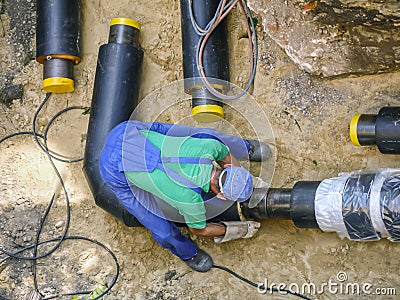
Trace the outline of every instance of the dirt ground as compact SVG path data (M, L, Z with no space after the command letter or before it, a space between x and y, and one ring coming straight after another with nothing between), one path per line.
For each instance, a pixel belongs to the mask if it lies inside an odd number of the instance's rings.
M229 128L246 137L258 137L274 146L274 157L260 168L252 164L251 170L271 182L273 187L291 187L298 181L307 180L311 181L334 177L339 173L362 169L400 167L398 157L380 154L376 148L357 148L351 144L348 132L350 118L357 113L377 113L380 107L387 105L400 105L400 73L330 79L320 79L298 70L285 55L258 27L259 62L251 99L226 108L226 121L208 125L222 130ZM345 283L371 284L373 288L395 288L400 294L400 280L398 275L400 251L398 245L386 240L364 243L340 240L335 233L325 233L317 229L298 229L289 221L264 220L255 238L217 245L210 239L192 237L200 247L210 253L216 264L225 266L256 282L296 284L314 283L318 288L329 282L339 283L338 274L347 276ZM183 263L167 251L160 248L145 228L129 228L95 205L80 163L70 164L56 163L68 192L71 208L71 221L69 235L80 235L100 241L116 254L121 268L119 280L106 299L295 299L287 295L265 295L221 270L213 269L205 274L193 272ZM155 117L163 121L195 124L190 118L190 103L184 101L165 108L163 103L179 96L171 92L179 83L168 85L183 78L182 66L179 1L116 1L85 0L82 9L82 61L75 69L75 93L53 95L39 116L39 129L43 129L55 113L68 106L77 105L90 106L99 45L107 42L110 20L115 17L129 17L142 22L141 43L145 53L140 98L145 100L140 115L146 120ZM12 251L32 244L41 217L54 192L58 196L43 230L43 239L59 236L65 225L65 196L47 158L34 143L31 136L13 138L1 145L0 244L3 249ZM12 85L23 85L23 98L0 106L0 137L19 131L31 131L32 117L46 94L41 88L42 66L34 61L34 6L31 2L11 1L14 7L1 11L0 59L2 76L7 75ZM113 261L104 250L88 242L67 240L53 255L38 261L38 283L41 291L48 295L96 288L95 277L110 283L115 273ZM75 110L59 118L49 132L49 148L71 157L83 156L88 117ZM11 260L0 265L0 299L24 299L34 286L30 261ZM240 85L245 82L248 74L247 43L239 18L231 18L229 22L231 55L231 81ZM398 299L398 296L356 295L343 291L329 292L326 288L324 293L310 296L314 299ZM18 23L18 5L24 6L24 13ZM248 125L256 123L255 129Z

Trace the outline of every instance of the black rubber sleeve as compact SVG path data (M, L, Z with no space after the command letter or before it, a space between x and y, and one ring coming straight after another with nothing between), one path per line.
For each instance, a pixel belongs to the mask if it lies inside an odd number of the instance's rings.
M299 181L294 185L291 195L291 203L290 207L291 217L296 227L303 228L319 228L315 215L315 197L317 189L321 181Z

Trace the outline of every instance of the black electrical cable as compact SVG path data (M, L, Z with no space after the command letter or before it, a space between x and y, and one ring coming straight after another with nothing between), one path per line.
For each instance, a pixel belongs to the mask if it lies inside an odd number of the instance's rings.
M114 260L116 268L116 273L113 280L106 290L104 290L102 294L93 299L100 299L110 291L116 283L119 276L120 269L117 257L115 255L108 247L101 243L95 240L81 236L68 236L64 238L66 239L64 240L84 240L89 242L94 243L106 250ZM46 300L53 299L63 296L69 296L80 295L89 294L93 292L94 291L85 291L83 292L76 292L57 295L47 297L42 300ZM47 241L50 242L54 241L57 239L52 239L54 240Z
M101 243L95 240L81 236L66 236L63 240L75 240L79 239L94 243L98 245L107 251L113 259L115 263L116 269L116 273L113 280L106 290L100 295L94 299L99 299L110 291L115 284L119 276L120 268L117 257L115 255L108 247ZM89 294L93 291L83 291L85 292L79 291L81 292L77 292L57 295L49 296L42 300L47 300L52 299L63 296L70 296L84 294ZM38 245L40 245L58 241L60 238L56 238L48 240L39 242L38 241ZM31 249L35 247L35 244L30 246L26 247L15 252L17 254ZM9 256L0 261L0 264L8 259L13 258Z
M49 204L45 212L45 213L41 219L36 235L34 244L34 248L32 256L35 257L37 256L37 251L39 243L40 235L45 221L50 211L53 204L55 198L55 194L54 193ZM35 290L39 291L37 280L37 259L33 260L33 274L34 284Z
M67 213L65 229L60 237L44 241L39 241L41 232L45 221L51 209L55 199L55 193L52 197L41 220L36 234L35 243L32 245L17 251L13 253L0 247L0 252L5 253L6 257L0 260L0 264L10 258L33 261L33 271L34 283L36 291L43 296L39 291L37 280L37 260L48 256L58 249L63 241L69 239L79 239L88 241L97 244L108 252L114 260L116 265L116 274L112 282L103 293L95 298L93 299L99 299L108 293L115 284L119 276L119 266L117 258L113 252L103 244L95 240L80 236L67 236L70 222L70 208L68 194L61 176L53 161L53 159L69 163L81 161L84 158L72 159L62 159L51 154L47 146L47 137L48 131L53 122L62 114L73 109L87 109L86 107L76 106L68 107L60 111L48 122L43 135L38 134L36 131L36 121L38 115L50 97L52 93L47 93L45 98L35 113L33 119L32 132L17 132L0 139L0 144L10 138L20 135L33 135L36 143L47 155L52 166L61 184L65 194L66 200L66 209ZM56 242L56 245L52 249L45 253L37 256L38 246L52 242ZM64 296L83 295L92 293L94 291L79 291L77 292L47 297L42 300L52 299ZM20 254L33 248L33 256L21 256ZM43 139L43 145L39 140L39 138Z
M29 132L28 131L24 132L17 132L9 135L1 139L0 140L0 144L5 141L13 137L20 135L33 135L33 132ZM43 135L37 134L39 137L43 139Z
M66 224L62 235L58 242L52 249L45 253L38 256L35 255L31 256L23 256L17 255L0 247L0 252L1 252L16 259L26 260L30 260L34 261L38 259L43 258L53 253L61 244L68 231L70 220L70 210L69 199L67 191L65 187L64 182L58 170L53 161L48 149L43 146L40 142L38 138L39 136L36 131L36 127L35 123L36 123L37 116L50 97L52 93L47 93L45 98L35 113L33 120L33 129L32 133L34 137L35 141L40 147L48 156L50 162L61 184L64 191L67 211ZM53 197L47 208L47 210L50 210L53 203ZM37 229L40 236L41 227ZM3 138L2 141L8 139L8 135L7 137ZM46 140L46 136L43 136L43 139Z
M46 149L50 152L54 153L51 157L57 160L62 162L71 163L83 161L83 157L76 158L70 159L64 159L60 158L61 154L56 153L55 152L48 149L47 142L47 135L51 125L59 116L68 111L76 109L86 110L88 109L87 107L79 106L70 106L72 107L67 107L58 112L57 114L53 116L46 126L43 134L44 138L44 144ZM57 154L59 157L54 156L54 154Z
M309 298L303 295L293 291L286 289L281 289L266 287L263 285L257 284L244 277L229 269L229 268L217 265L213 265L213 268L220 269L227 272L232 275L241 280L252 286L262 290L265 291L269 291L278 292L282 293L282 292L286 293L291 294L300 298L308 300L312 300Z
M35 139L36 142L41 149L48 155L52 158L58 161L68 163L78 162L83 160L83 157L82 157L75 159L65 159L60 157L61 155L55 153L49 149L48 148L46 142L47 144L47 138L44 138L44 144L43 146L37 138L36 140L35 134L35 132L37 136L36 129L36 124L37 116L50 97L51 93L47 93L46 96L45 100L43 102L39 107L35 113L33 121L33 131ZM58 112L48 123L45 129L44 133L44 137L47 137L47 133L50 127L55 120L57 118L62 114L66 112L67 111L74 109L79 109L86 110L87 108L88 107L78 106L71 106L73 107L68 107Z

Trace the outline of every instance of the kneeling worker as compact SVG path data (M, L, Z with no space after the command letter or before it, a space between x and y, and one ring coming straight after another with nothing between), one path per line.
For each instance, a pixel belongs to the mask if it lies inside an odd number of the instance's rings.
M259 161L267 159L270 155L270 150L267 145L254 140L248 140L224 134L216 130L161 123L146 123L135 121L127 121L116 126L110 133L107 139L100 158L100 171L103 178L122 204L140 223L151 231L154 238L162 247L167 248L193 269L200 272L206 272L213 266L212 258L205 252L197 247L195 243L183 235L174 222L177 218L167 215L168 207L177 213L184 221L193 234L203 237L213 237L217 243L235 239L252 237L258 231L259 223L253 221L212 223L206 223L206 204L211 195L223 200L241 202L250 198L253 190L253 182L251 174L245 169L241 167L236 157Z

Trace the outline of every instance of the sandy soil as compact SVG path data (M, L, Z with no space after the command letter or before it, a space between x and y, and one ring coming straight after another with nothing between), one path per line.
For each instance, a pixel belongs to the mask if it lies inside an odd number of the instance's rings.
M233 128L245 137L254 137L256 133L248 124L256 123L266 130L260 137L275 146L275 157L261 168L261 176L271 178L273 187L292 187L298 180L322 180L347 171L388 167L399 167L398 157L381 155L375 148L355 148L348 137L348 123L355 113L376 113L384 105L400 105L399 73L325 80L313 77L297 69L279 48L268 39L259 29L260 56L251 105L246 102L226 109L226 120L212 125L220 129ZM256 238L217 245L210 239L192 237L199 246L211 254L216 264L225 266L254 281L293 284L313 283L318 287L330 280L338 284L337 274L344 271L348 277L346 283L371 284L374 288L396 288L400 294L400 280L398 276L400 250L398 245L385 240L377 242L363 243L341 240L333 233L324 233L316 229L298 229L289 221L265 220ZM81 163L70 164L56 163L65 182L71 202L71 218L70 235L81 235L98 240L108 246L118 256L121 272L117 284L105 299L295 299L286 295L261 295L256 289L217 269L205 274L193 272L174 256L159 247L144 228L129 228L96 206L83 175ZM159 120L171 122L189 122L190 108L188 100L164 110L162 102L150 102L154 99L171 97L168 88L157 90L182 77L179 1L113 1L83 0L82 21L83 60L75 69L76 92L70 94L54 95L39 116L41 130L57 111L71 105L90 106L98 49L108 38L109 21L114 17L129 17L142 22L141 42L145 53L140 99L145 99L144 119L152 117L155 113ZM16 137L1 145L0 245L10 251L32 244L42 214L53 193L57 195L56 203L43 230L43 239L59 236L65 224L65 198L58 181L46 157L34 143L31 137ZM112 259L99 247L83 241L66 241L53 255L38 262L38 280L41 291L49 294L96 288L95 278L110 282L115 273ZM41 88L42 66L32 60L23 64L12 80L12 84L23 84L24 97L7 105L0 104L0 137L22 130L31 130L32 116L46 94ZM71 111L59 118L49 132L49 148L71 157L83 156L88 116L83 116L80 111ZM23 299L33 286L31 262L11 260L8 264L0 264L0 299ZM244 84L248 70L246 38L242 38L244 31L235 17L230 22L230 33L232 82ZM19 52L10 33L13 27L8 14L1 14L5 34L0 39L2 73L14 68L12 55ZM326 291L322 294L311 297L321 299L396 299L399 296L351 295ZM264 124L257 119L260 112L267 116L275 137L268 131L268 121ZM258 173L260 168L252 165L252 171Z

